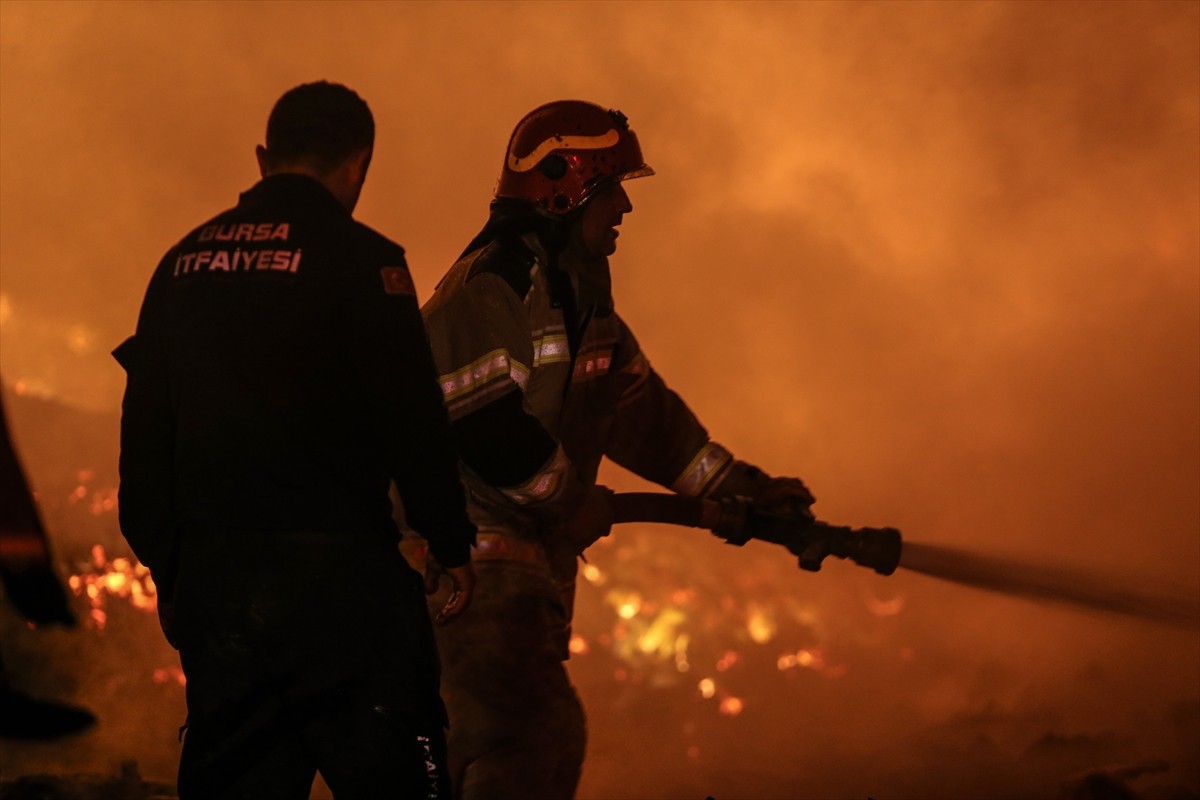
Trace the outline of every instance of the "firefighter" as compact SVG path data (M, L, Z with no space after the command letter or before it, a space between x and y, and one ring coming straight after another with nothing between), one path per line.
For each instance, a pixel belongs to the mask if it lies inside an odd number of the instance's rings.
M269 115L265 145L256 149L262 178L229 209L188 233L159 263L146 292L135 334L113 353L128 373L121 427L119 507L122 532L157 584L164 631L180 652L189 709L178 780L182 800L220 798L307 798L318 770L337 797L448 797L439 668L420 577L399 553L388 488L394 481L411 523L452 575L456 593L440 612L448 621L469 602L473 576L468 553L476 531L467 514L445 408L402 248L351 218L374 148L374 120L365 102L344 85L316 81L285 92Z
M473 555L478 581L474 603L456 625L436 631L446 667L442 689L450 712L449 744L451 771L461 798L571 798L577 786L585 750L585 716L565 669L578 556L593 542L608 533L613 520L610 490L595 483L603 456L680 494L708 497L745 496L767 509L806 511L814 499L798 478L773 478L711 441L704 427L652 367L614 306L609 268L622 218L633 209L622 181L653 174L624 115L587 102L561 100L537 108L521 120L511 136L488 221L446 275L423 310L459 450L471 514L480 529ZM427 579L437 575L436 557L427 567Z

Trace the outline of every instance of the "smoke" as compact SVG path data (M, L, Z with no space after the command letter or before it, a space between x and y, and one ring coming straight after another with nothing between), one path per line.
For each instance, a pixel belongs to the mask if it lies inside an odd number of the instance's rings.
M1200 11L1195 4L694 4L654 3L255 4L9 3L0 3L0 371L7 387L114 427L123 376L106 353L130 333L153 263L187 229L234 201L257 177L252 153L273 100L291 85L318 78L347 82L372 104L380 136L358 216L405 245L422 298L482 221L511 126L526 110L553 98L580 96L626 112L657 175L627 185L633 202L613 265L617 304L655 366L686 399L717 440L773 473L800 475L817 496L819 517L841 524L900 527L909 541L936 541L1025 563L1061 564L1195 593L1200 559ZM1110 763L1171 762L1167 772L1129 780L1199 788L1198 634L977 592L910 572L883 579L850 567L800 575L784 552L750 544L738 552L696 533L649 528L619 531L592 559L611 583L581 586L579 627L594 647L570 662L592 720L583 797L1050 797L1068 775ZM4 775L49 768L99 769L130 755L161 778L175 756L174 719L150 723L155 708L180 708L178 688L156 684L139 698L134 677L169 663L150 614L113 616L106 631L42 637L14 622L3 628L8 665L104 710L96 733L55 753L4 746ZM116 554L122 545L110 517L84 515L66 501L86 467L96 487L115 465L113 437L77 446L75 430L13 405L14 432L68 570L99 540ZM635 669L598 643L616 622L605 593L618 581L645 593L691 586L689 672ZM703 677L746 704L739 716L723 715L696 690ZM740 621L755 607L777 626L766 644L749 640ZM803 649L820 649L826 669L778 667ZM645 487L614 468L604 478L621 490ZM741 660L718 672L727 649Z

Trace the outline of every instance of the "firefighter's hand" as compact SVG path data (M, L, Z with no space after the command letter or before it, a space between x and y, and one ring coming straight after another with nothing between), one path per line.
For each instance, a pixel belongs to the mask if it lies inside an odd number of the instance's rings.
M615 519L612 499L614 494L612 490L603 486L594 485L588 486L580 503L562 524L562 536L574 546L577 554L582 552L595 541L609 534Z
M448 576L451 582L451 593L447 601L435 618L435 622L442 624L450 622L464 612L469 605L473 594L475 583L475 574L471 562L455 567L443 568L430 555L426 561L425 590L428 595L437 592L442 574Z
M810 520L814 518L809 506L815 502L815 498L803 483L798 478L784 477L771 478L765 487L753 499L753 504L756 510L773 515L798 518L803 517Z

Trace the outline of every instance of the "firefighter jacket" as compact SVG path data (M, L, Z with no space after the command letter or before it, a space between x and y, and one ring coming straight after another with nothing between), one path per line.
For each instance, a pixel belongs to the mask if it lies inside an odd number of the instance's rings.
M496 238L468 252L451 268L423 309L444 394L458 442L471 513L482 534L493 531L535 542L549 553L552 565L564 543L553 538L585 487L594 484L601 459L605 456L640 476L684 495L703 496L734 491L749 494L748 486L764 483L767 477L714 442L683 400L664 383L642 352L632 332L618 314L574 308L570 277L548 259L536 233ZM572 580L576 552L569 552L568 575L554 575L562 585Z
M134 335L113 353L128 372L121 427L119 522L132 548L160 582L170 568L174 541L180 530L374 532L398 540L388 490L393 480L406 506L408 522L428 539L433 552L448 566L466 563L475 531L467 515L449 426L403 249L357 221L320 182L301 174L270 175L241 196L238 205L196 228L164 256L150 282Z

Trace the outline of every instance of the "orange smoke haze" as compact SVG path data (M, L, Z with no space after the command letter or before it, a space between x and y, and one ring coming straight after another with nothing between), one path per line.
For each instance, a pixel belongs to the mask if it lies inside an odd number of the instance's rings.
M613 263L618 308L665 379L686 398L716 440L775 474L798 474L817 495L819 517L844 524L899 526L907 538L1091 569L1193 597L1200 591L1200 5L1193 3L218 3L4 3L0 4L0 366L5 390L29 401L9 412L34 487L47 487L87 467L112 475L123 373L107 353L130 332L155 262L187 229L229 205L258 178L253 154L272 102L290 86L321 78L344 82L365 97L377 117L377 147L357 217L405 245L422 300L483 221L509 132L521 114L549 99L577 96L625 111L658 175L627 184L632 203ZM888 579L839 563L811 576L767 544L734 551L700 532L619 528L592 560L610 583L581 583L579 648L570 665L590 714L591 749L580 797L1055 797L1060 782L1085 769L1167 760L1168 768L1130 783L1148 794L1175 785L1200 793L1200 634L975 592L902 571ZM27 632L0 608L8 667L39 666L32 688L75 697L101 713L97 730L53 749L2 745L0 776L52 769L105 770L122 758L138 758L144 774L172 775L183 699L174 679L156 684L154 706L115 708L104 698L173 663L149 615L109 615L105 631ZM690 621L687 663L649 673L602 642L624 612L605 599L621 576L645 598L671 589ZM82 446L40 422L34 399L68 407L104 426L88 464L74 462ZM91 553L76 512L41 498L64 570ZM109 552L123 548L111 515L99 518ZM696 621L705 601L727 613L718 626ZM614 468L604 477L620 490L644 487ZM56 651L94 654L80 665L52 662Z

